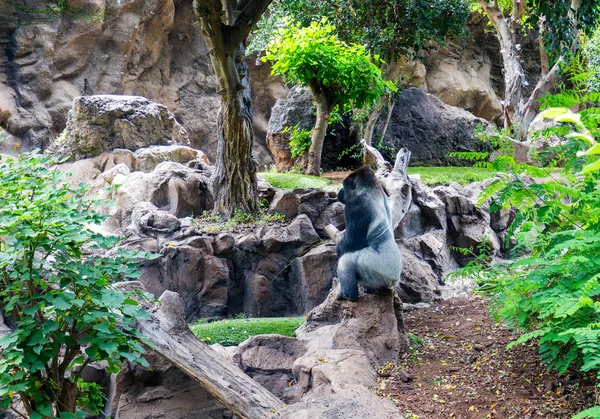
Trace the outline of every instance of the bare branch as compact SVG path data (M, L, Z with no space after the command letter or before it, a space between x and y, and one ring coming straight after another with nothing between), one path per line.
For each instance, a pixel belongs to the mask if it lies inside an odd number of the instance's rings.
M272 1L273 0L248 0L246 1L242 0L239 6L244 6L239 15L235 20L231 32L231 44L236 46L245 40L252 29L260 19L262 15L266 10Z

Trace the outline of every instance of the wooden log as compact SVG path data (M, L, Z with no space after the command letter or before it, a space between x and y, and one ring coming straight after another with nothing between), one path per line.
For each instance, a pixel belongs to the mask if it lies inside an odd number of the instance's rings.
M389 196L390 209L392 214L392 230L395 230L408 211L412 202L412 185L406 173L411 155L410 151L403 148L398 151L393 169L390 163L385 160L379 151L362 140L361 142L365 156L365 160L374 162L377 169L376 173L377 177L381 180Z
M243 372L236 366L196 337L188 327L184 316L183 301L177 293L165 291L160 298L158 303L153 303L146 307L146 311L150 314L150 318L138 320L138 328L148 339L154 350L199 384L239 418L268 418L284 406L283 402ZM143 290L143 285L137 281L118 284L120 289L137 288Z

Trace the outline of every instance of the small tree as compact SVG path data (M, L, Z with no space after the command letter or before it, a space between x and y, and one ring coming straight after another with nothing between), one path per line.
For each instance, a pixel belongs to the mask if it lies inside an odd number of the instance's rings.
M393 83L385 81L382 77L381 70L373 64L364 47L356 44L347 44L339 40L334 33L336 27L327 23L313 23L304 29L299 25L291 25L281 30L278 37L268 46L264 59L273 62L272 72L283 76L287 81L304 86L308 86L309 90L315 101L317 110L316 121L312 134L305 173L318 176L320 172L322 148L331 113L337 107L341 112L356 108L360 108L374 103L386 92L395 90ZM379 59L376 55L375 62Z
M118 239L95 233L89 226L100 222L102 217L90 209L93 202L85 194L85 189L72 189L62 180L59 170L47 168L48 159L36 154L22 154L19 158L3 157L0 162L0 307L14 326L13 331L0 339L0 408L6 409L15 395L22 401L27 416L34 419L49 418L67 419L85 417L84 409L96 415L104 403L101 388L94 384L82 382L80 373L90 362L105 361L109 372L118 372L124 360L147 365L142 356L144 339L134 327L133 322L145 313L131 296L112 287L110 282L140 276L134 265L136 259L145 255L140 252L114 252L113 256L106 256L107 249L115 247Z

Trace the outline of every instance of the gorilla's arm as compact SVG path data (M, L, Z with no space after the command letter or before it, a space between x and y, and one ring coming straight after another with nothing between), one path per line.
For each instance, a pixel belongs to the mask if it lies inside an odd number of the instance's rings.
M341 257L343 254L360 250L368 246L367 239L367 234L369 226L372 221L372 211L367 201L362 196L353 198L354 202L347 204L345 208L346 228L343 238L339 243L336 249L337 256Z

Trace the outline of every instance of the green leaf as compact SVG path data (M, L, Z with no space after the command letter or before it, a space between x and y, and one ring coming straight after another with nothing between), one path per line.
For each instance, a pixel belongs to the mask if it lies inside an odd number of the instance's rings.
M600 160L597 160L597 161L587 165L582 168L581 174L585 175L600 170Z
M562 107L558 107L560 108L551 108L547 109L537 115L536 120L543 119L554 119L567 113L570 112L569 109Z

